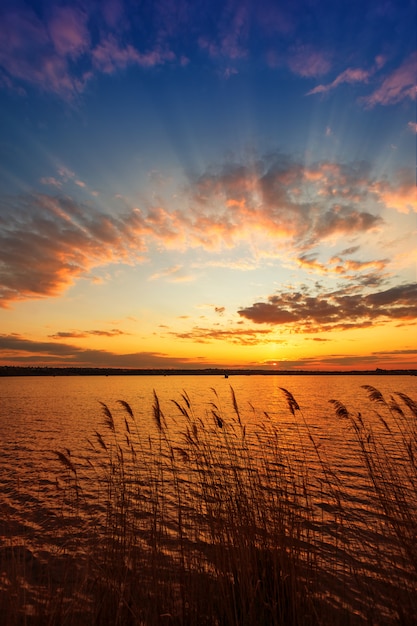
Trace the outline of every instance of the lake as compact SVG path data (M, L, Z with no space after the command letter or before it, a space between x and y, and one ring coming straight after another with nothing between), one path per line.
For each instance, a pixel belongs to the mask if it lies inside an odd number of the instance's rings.
M0 378L0 434L2 449L0 464L1 512L0 547L23 546L43 562L53 556L84 551L80 528L62 522L70 509L66 489L70 480L57 456L57 450L81 468L79 481L85 495L78 514L84 519L91 519L91 508L97 508L93 515L99 516L95 492L97 481L88 467L94 464L91 441L97 441L97 432L106 434L101 403L105 403L115 420L116 428L123 432L126 414L119 401L126 401L133 410L141 437L152 442L159 438L153 407L157 395L172 449L184 449L184 434L191 428L180 406L190 413L200 429L221 428L222 434L229 432L235 437L239 428L261 459L273 433L279 443L282 465L289 461L294 472L309 484L309 528L303 539L320 546L322 563L328 558L333 560L332 571L334 590L340 585L345 590L340 605L365 620L367 598L361 600L357 584L358 572L367 579L396 578L409 566L401 561L404 557L395 539L395 529L385 533L386 521L370 488L369 477L360 454L354 424L336 412L331 400L341 401L354 417L360 412L368 421L385 454L399 465L405 460L396 440L405 437L399 412L388 428L386 407L369 401L369 385L378 388L388 402L392 397L399 401L398 393L416 398L416 378L412 376L326 375L290 376L236 375L226 379L219 375L190 376L162 376L22 377ZM387 623L396 623L388 604L378 609ZM282 388L290 392L299 406L289 410L288 398ZM193 499L193 478L182 479ZM173 496L166 501L175 516L175 500ZM364 445L373 444L369 433Z

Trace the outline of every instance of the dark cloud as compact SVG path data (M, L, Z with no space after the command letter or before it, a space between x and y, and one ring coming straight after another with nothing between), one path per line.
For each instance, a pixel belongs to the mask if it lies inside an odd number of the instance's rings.
M309 290L281 292L270 296L267 302L257 302L250 306L238 311L239 315L254 322L273 326L280 325L290 326L298 332L313 332L339 330L368 327L376 323L383 323L394 320L403 321L417 320L417 283L401 285L377 292L362 292L358 286L354 287L350 286L340 290L323 292L316 294L311 294Z
M417 355L417 348L415 349L404 349L392 350L388 351L386 350L373 352L372 354L377 355L394 355L392 356L401 355Z
M52 338L57 339L76 338L85 338L90 336L111 337L130 334L125 332L118 329L113 329L108 331L104 330L98 330L76 331L61 331L49 336Z
M348 206L334 206L323 214L316 223L314 236L318 236L321 239L333 234L338 233L349 234L367 231L381 224L382 220L379 216L373 215L365 211L360 211Z
M416 363L415 358L416 350L395 350L393 351L372 352L371 354L362 355L357 353L353 354L337 354L323 355L294 360L282 360L276 359L263 362L263 366L271 366L275 369L281 370L323 371L354 371L384 369L402 369L407 370L416 368Z
M37 365L70 366L129 368L152 368L191 367L200 359L193 359L177 357L172 357L162 353L146 352L140 352L124 354L118 354L104 350L85 349L64 343L35 341L29 340L19 335L11 334L9 335L0 335L0 350L2 354L2 364L7 365L19 365L35 363ZM204 365L204 359L200 360Z

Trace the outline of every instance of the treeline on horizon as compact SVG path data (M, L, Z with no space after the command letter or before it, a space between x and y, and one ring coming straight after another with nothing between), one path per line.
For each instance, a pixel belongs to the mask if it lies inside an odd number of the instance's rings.
M417 369L385 369L377 368L373 370L351 370L347 371L309 370L250 369L246 368L239 369L219 368L198 368L192 369L170 368L163 369L155 368L143 368L131 369L127 368L85 367L62 367L40 366L0 366L0 377L15 376L126 376L155 375L159 376L178 375L217 375L221 376L246 375L368 375L417 375Z

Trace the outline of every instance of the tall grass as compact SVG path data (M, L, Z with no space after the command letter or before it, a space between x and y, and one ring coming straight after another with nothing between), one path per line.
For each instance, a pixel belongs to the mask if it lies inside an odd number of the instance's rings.
M133 625L288 626L303 625L414 624L417 611L417 552L417 403L400 392L387 400L377 389L365 388L374 407L364 418L334 399L335 419L341 419L353 437L370 502L355 515L347 500L344 482L337 467L332 466L295 398L287 389L281 389L298 434L286 435L267 413L245 421L232 387L230 407L225 412L214 390L209 412L197 416L185 391L167 407L162 407L155 392L152 413L153 429L138 422L132 407L124 400L112 409L103 402L101 426L89 442L91 453L87 459L63 448L56 453L62 523L77 540L77 548L43 563L24 546L0 547L1 582L0 622L11 626L26 624L121 626ZM313 456L316 460L313 472L308 465Z

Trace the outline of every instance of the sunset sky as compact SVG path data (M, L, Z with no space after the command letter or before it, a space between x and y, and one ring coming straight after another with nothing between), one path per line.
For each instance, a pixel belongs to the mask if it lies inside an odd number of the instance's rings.
M223 367L336 370L417 367L416 0L109 0L37 1L0 0L0 365L39 365L150 368Z

